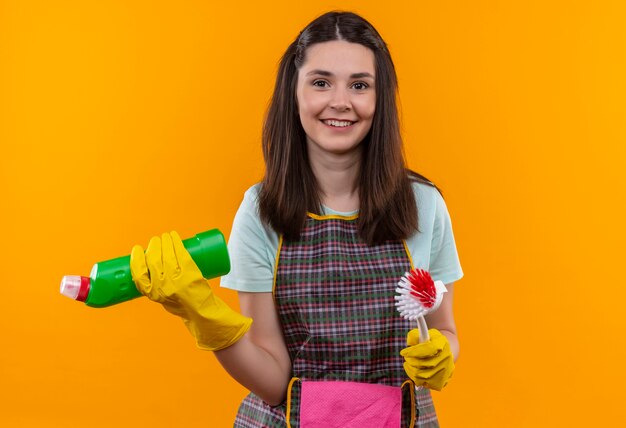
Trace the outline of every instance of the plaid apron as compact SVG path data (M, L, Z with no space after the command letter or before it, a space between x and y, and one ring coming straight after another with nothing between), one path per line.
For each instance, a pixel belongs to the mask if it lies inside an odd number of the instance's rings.
M288 400L281 405L272 408L251 392L242 402L234 426L238 428L283 427L298 427L300 384L308 380L374 383L402 388L403 402L401 427L439 427L429 389L416 390L403 369L403 358L399 353L406 345L406 335L411 327L408 321L400 317L394 305L395 288L400 277L411 268L411 261L404 241L389 241L376 246L368 246L358 237L356 217L309 215L299 241L280 240L274 280L274 298L292 363L293 378L289 385Z

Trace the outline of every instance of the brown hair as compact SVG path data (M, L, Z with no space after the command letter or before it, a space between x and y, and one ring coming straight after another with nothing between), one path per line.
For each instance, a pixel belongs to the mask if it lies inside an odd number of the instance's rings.
M296 100L296 89L298 70L304 62L307 48L313 44L336 40L342 40L363 45L373 51L375 60L376 107L371 129L362 142L363 147L359 183L359 208L358 228L361 238L371 246L389 239L405 239L418 230L418 214L411 181L419 181L437 187L421 175L407 169L405 165L396 99L397 79L394 65L385 43L373 26L355 13L334 11L324 14L308 24L286 51L280 62L273 94L263 128L263 150L266 168L259 195L260 218L289 239L297 238L305 222L307 212L322 213L317 182L308 160L305 132L300 122Z

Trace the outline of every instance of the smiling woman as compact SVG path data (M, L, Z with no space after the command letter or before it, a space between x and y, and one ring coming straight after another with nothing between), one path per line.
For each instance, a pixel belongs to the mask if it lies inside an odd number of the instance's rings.
M439 425L429 389L442 390L452 374L459 347L452 308L453 282L463 277L446 205L434 184L405 167L396 102L396 73L384 40L366 20L350 12L330 12L316 19L305 28L283 54L262 137L266 168L265 178L247 192L235 218L229 241L231 271L222 278L222 287L238 290L242 315L232 310L212 292L176 232L151 239L146 251L137 245L132 250L130 264L133 277L139 291L185 321L199 348L212 351L231 376L251 391L240 406L235 427L332 426L383 426L387 428ZM445 283L448 289L436 313L427 315L431 340L420 344L413 326L395 310L395 287L403 274L415 267L429 271L433 279Z
M266 170L263 181L249 189L234 221L228 248L233 260L231 273L222 278L222 286L239 291L241 312L254 320L248 333L233 345L215 354L227 371L251 392L240 407L235 427L337 426L383 426L388 427L439 426L428 388L442 390L451 375L459 348L452 309L453 283L463 276L445 203L434 184L405 167L396 101L397 81L394 66L384 41L368 21L350 12L330 12L314 20L301 32L283 55L264 128L263 142ZM428 318L433 340L427 343L406 342L411 325L394 310L395 283L415 264L449 286L439 310ZM347 403L329 397L352 397L356 394L361 398Z
M446 206L434 184L405 167L396 102L397 81L394 66L383 39L366 20L350 12L330 12L314 20L303 30L283 55L264 128L263 145L266 167L264 179L247 192L235 218L229 241L232 271L221 279L223 287L238 290L242 315L231 310L213 295L175 233L152 239L145 254L140 246L133 249L131 267L138 289L176 315L182 317L201 349L211 350L230 375L251 391L240 406L234 427L335 426L394 427L439 426L429 389L441 390L449 381L459 349L452 307L453 282L463 277ZM437 312L427 316L432 340L417 344L415 329L395 310L395 288L401 277L414 267L429 271L433 279L445 283L448 289ZM174 272L167 276L166 259L187 261L169 264ZM154 260L149 277L143 260Z
M358 226L361 237L370 245L393 237L410 236L417 227L418 217L409 175L427 185L435 186L419 174L407 172L402 152L402 144L396 99L397 79L394 64L384 41L374 27L360 16L347 12L330 12L318 18L305 27L283 55L279 68L274 92L264 127L263 142L266 170L263 185L259 190L259 210L262 219L286 237L296 237L303 226L308 211L321 213L324 204L343 211L359 208ZM325 119L355 120L356 124L347 128L344 135L329 123L319 122ZM358 150L350 150L341 159L330 145L323 151L319 144L339 144L338 151L354 137L353 144ZM310 156L319 156L324 162L310 161ZM325 180L333 186L327 186L319 180Z

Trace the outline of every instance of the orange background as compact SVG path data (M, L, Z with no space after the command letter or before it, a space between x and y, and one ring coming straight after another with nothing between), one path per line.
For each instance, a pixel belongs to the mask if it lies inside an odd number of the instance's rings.
M230 427L244 391L221 368L212 354L197 350L181 322L144 298L106 309L94 309L60 296L58 286L63 274L88 274L93 263L129 253L133 243L146 245L151 235L174 229L184 237L216 227L227 235L244 190L262 177L260 129L280 55L302 27L321 12L337 8L355 10L370 20L387 40L398 70L406 150L410 166L434 180L443 190L451 214L465 278L457 283L455 304L462 352L450 387L434 395L443 427L617 426L626 423L623 411L626 352L621 340L625 329L623 264L625 231L626 103L626 9L622 1L476 1L470 2L328 1L304 2L109 1L105 2L0 0L0 184L1 188L0 425L15 427L60 427L75 426ZM217 293L235 307L237 294L220 288L212 281Z

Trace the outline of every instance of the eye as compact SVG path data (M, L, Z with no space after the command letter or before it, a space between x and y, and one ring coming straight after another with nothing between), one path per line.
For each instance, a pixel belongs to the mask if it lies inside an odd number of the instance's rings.
M367 89L369 86L369 85L363 82L356 82L351 86L355 89L360 91L361 90Z
M312 85L317 87L322 88L328 87L328 82L327 82L324 80L314 80L312 83Z

